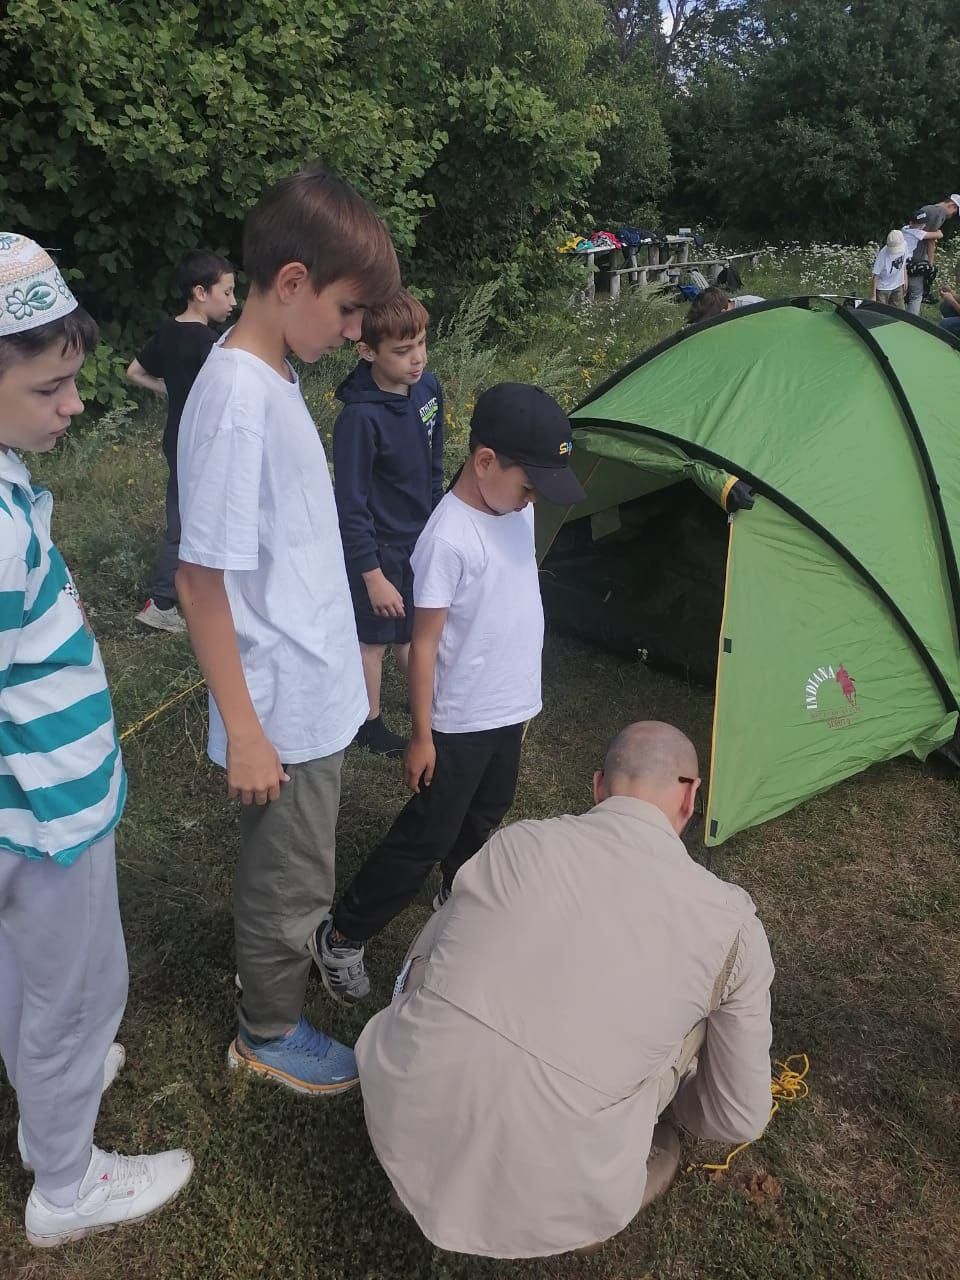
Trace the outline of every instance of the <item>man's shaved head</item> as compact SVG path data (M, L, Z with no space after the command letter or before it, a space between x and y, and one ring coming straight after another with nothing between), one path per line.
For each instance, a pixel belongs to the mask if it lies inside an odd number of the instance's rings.
M612 742L605 756L603 771L605 785L611 794L654 793L676 787L679 777L697 778L699 769L696 751L689 739L676 728L663 722L646 721L629 724Z

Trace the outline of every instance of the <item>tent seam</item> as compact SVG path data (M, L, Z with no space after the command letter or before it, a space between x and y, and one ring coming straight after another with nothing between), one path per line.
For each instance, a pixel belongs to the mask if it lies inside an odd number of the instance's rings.
M854 312L847 308L838 308L839 316L867 347L877 362L901 409L919 456L936 514L944 553L954 615L954 636L960 644L960 580L955 547L943 504L939 484L924 436L901 383L889 358L866 327L859 323Z

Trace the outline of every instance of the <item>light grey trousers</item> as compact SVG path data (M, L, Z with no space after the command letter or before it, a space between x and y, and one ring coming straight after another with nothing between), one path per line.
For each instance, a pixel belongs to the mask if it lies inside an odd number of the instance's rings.
M920 316L925 284L925 277L921 275L908 276L908 283L905 301L905 308L911 314Z
M40 1193L54 1193L80 1181L89 1163L95 1123L102 1094L104 1060L117 1031L126 1004L128 976L126 953L118 903L113 834L91 846L69 868L0 850L0 1056L17 1097L25 1142Z
M276 1038L298 1023L301 1016L312 962L307 943L330 910L335 887L335 834L339 807L343 750L325 758L284 766L291 780L282 785L279 800L260 806L243 806L240 815L240 851L234 877L234 919L237 972L243 989L237 1016L243 1030L260 1039Z

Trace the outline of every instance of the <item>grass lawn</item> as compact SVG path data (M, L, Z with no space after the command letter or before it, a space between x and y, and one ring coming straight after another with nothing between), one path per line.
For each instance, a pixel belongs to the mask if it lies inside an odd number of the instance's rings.
M482 1277L579 1280L705 1280L709 1278L896 1280L960 1276L960 958L960 795L956 781L912 760L900 760L871 770L775 822L738 836L713 854L713 868L755 896L778 964L774 996L775 1056L808 1053L810 1097L780 1111L766 1136L738 1157L727 1174L683 1173L671 1193L594 1257L511 1264L442 1254L386 1207L387 1185L366 1139L358 1091L327 1102L304 1100L227 1072L224 1053L233 1031L230 884L237 837L237 809L225 799L222 777L204 758L204 699L194 693L124 743L132 789L118 841L121 895L131 966L130 998L121 1033L129 1059L100 1112L98 1143L130 1152L183 1144L196 1157L196 1175L180 1201L148 1224L48 1254L30 1250L22 1233L22 1208L31 1183L16 1159L16 1099L0 1084L0 1276L7 1280L471 1280ZM107 663L121 728L197 677L186 639L142 633L133 620L152 558L163 502L156 427L103 425L35 464L58 498L55 531L87 601ZM551 635L544 655L545 711L529 728L513 817L540 817L589 807L589 778L613 732L634 718L667 718L689 732L705 757L712 711L709 692ZM344 883L404 800L398 766L351 750L347 755L339 838L339 879ZM429 909L427 893L369 949L375 1008L386 1002L405 945ZM369 1012L335 1007L315 984L308 1012L330 1032L352 1043ZM394 721L402 722L400 684L392 672L384 701ZM722 1151L687 1142L685 1164L715 1160Z

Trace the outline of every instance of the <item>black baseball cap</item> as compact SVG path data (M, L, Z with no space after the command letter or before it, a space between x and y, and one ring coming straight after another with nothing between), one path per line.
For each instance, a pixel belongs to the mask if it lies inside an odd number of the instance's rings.
M522 466L539 494L549 502L562 506L574 505L586 499L585 491L570 467L573 449L572 432L569 420L559 404L546 392L530 384L502 383L488 389L478 398L471 419L471 434L476 441Z

